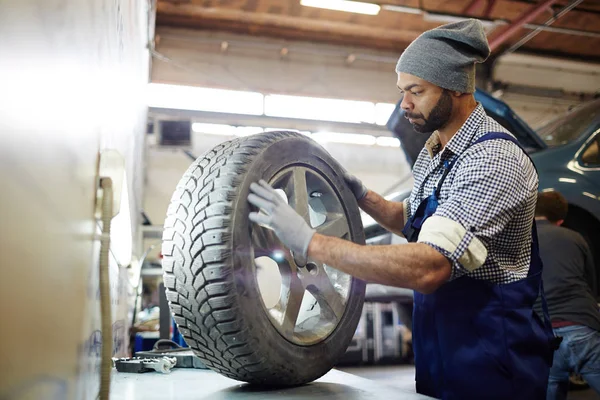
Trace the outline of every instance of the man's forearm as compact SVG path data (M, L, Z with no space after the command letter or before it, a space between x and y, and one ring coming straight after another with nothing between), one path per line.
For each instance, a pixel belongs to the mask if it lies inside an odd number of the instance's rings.
M447 258L427 244L419 243L402 244L398 245L370 246L359 245L352 242L333 237L315 234L308 247L308 256L314 259L365 281L399 287L413 289L422 293L431 293L448 280L451 274L451 266Z
M388 230L396 234L400 235L405 223L404 218L404 206L402 202L392 202L385 199L381 196L373 191L369 190L364 198L360 200L359 205L363 210L377 221L381 225Z

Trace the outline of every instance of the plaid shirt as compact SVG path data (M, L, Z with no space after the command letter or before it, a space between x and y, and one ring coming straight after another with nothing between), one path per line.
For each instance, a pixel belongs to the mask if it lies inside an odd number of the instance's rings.
M442 150L437 132L430 137L416 162L413 170L415 182L411 195L404 203L406 216L414 213L422 200L432 194L443 173L445 161L454 163L442 185L437 211L423 226L418 241L429 244L446 256L452 263L452 279L465 275L498 283L509 283L526 277L529 269L531 245L531 232L537 196L538 178L535 168L528 157L518 146L507 140L491 140L470 146L478 138L490 132L508 132L487 114L479 103L465 123ZM474 262L478 253L481 262Z

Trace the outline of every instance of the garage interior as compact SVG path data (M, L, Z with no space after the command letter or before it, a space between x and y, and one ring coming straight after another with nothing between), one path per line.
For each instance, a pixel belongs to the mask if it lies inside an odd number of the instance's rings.
M0 281L0 309L6 318L1 331L0 353L11 358L0 377L0 399L201 399L406 398L431 398L415 393L411 322L413 290L368 283L353 311L355 325L344 333L336 329L345 311L326 306L332 293L353 298L354 278L326 266L327 289L303 290L298 305L312 339L293 332L291 340L273 317L284 290L293 290L271 255L253 258L248 268L265 308L256 308L271 330L299 348L310 349L334 333L343 347L333 369L312 383L296 387L258 388L227 377L210 356L203 361L191 352L183 336L197 334L179 322L195 318L178 299L180 273L172 266L181 260L171 245L184 241L178 223L186 190L197 195L217 178L212 169L239 159L226 146L278 131L296 132L316 145L370 189L391 200L413 188L413 152L415 132L403 136L393 129L401 98L395 68L399 55L423 32L450 23L474 18L482 22L492 53L485 63L477 65L476 90L507 108L507 117L527 126L542 148L569 145L574 137L552 145L552 122L583 107L590 112L590 135L577 157L590 157L577 178L561 174L559 187L583 197L565 224L576 231L581 223L600 267L600 117L600 3L594 0L365 0L357 3L338 0L26 0L0 2L0 87L1 181L0 220L3 277ZM202 211L202 199L189 212L222 215L222 226L190 253L206 261L210 243L220 245L244 234L236 200L223 194L227 207ZM368 246L406 243L402 237L388 233L364 212L350 216L339 198L335 213L357 220L344 226L346 238L363 236ZM315 205L324 190L336 191L308 173L311 218L329 217ZM157 360L148 373L119 372L116 363L137 355ZM600 398L580 376L572 375L568 399ZM165 368L164 355L178 355L191 364L163 374L153 368ZM151 353L162 340L178 348L170 353ZM203 182L189 179L199 167L208 169ZM203 280L222 272L207 264ZM193 295L219 296L208 287ZM141 360L130 360L123 368L139 368ZM548 186L540 171L540 191ZM207 227L211 219L190 228Z

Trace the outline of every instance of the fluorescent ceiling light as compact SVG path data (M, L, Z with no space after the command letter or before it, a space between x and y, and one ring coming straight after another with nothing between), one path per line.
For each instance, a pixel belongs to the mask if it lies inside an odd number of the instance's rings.
M280 128L266 127L268 128L264 128L264 132L283 131L298 131L297 129L289 128Z
M277 131L295 131L311 138L321 144L332 143L350 144L371 146L374 145L386 147L399 147L400 143L397 138L384 136L376 137L371 135L350 133L342 133L322 131L313 134L309 131L300 131L295 129L267 128L247 126L235 126L224 124L200 123L196 122L192 124L192 129L195 133L234 137L235 136L242 137L264 132Z
M320 143L343 143L350 144L369 145L373 145L376 143L376 139L373 135L359 134L346 133L328 132L318 132L312 135L313 139Z
M380 103L376 104L366 101L360 101L287 95L264 95L260 93L197 87L150 83L147 87L147 103L148 107L239 114L262 115L286 118L293 118L356 123L361 123L385 125L394 105L387 103Z
M395 108L395 104L389 103L377 103L375 106L375 121L377 125L386 125L389 118L393 112Z
M313 134L309 131L301 130L289 128L264 128L264 132L283 131L290 131L297 132L306 136L310 136Z
M229 125L221 124L199 123L192 123L192 131L199 133L219 135L228 136L235 136L236 127Z
M261 127L243 126L237 127L225 124L197 123L192 123L192 130L197 133L217 135L228 136L239 136L241 137L248 136L259 133L261 133L265 130Z
M240 126L235 129L235 135L238 136L249 136L255 134L264 132L264 129L260 127L254 127L248 126L244 127Z
M147 98L149 107L205 111L257 115L263 114L263 102L264 96L260 93L186 86L151 83L148 86Z
M301 0L300 4L304 6L320 8L332 10L356 13L370 15L377 15L379 12L381 7L376 4L355 1L343 0Z
M400 143L399 139L392 137L388 137L382 136L376 138L376 143L378 146L393 147L399 147Z
M375 121L375 104L370 102L322 98L307 97L284 95L265 95L265 115L277 117L319 120L344 122L355 123L368 123L373 124Z
M419 8L405 6L393 5L383 5L383 9L396 12L413 14L418 15L423 13L423 11Z

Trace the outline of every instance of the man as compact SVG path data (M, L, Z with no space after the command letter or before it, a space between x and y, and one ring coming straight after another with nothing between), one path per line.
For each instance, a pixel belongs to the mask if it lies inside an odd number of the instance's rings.
M594 261L589 247L581 235L561 226L568 212L568 202L558 191L540 193L538 197L535 217L538 230L540 253L544 265L543 278L548 308L555 334L564 338L554 357L554 361L550 373L547 399L567 399L570 372L580 374L600 395L600 313L596 299L596 279ZM536 305L536 311L541 312L541 305Z
M413 329L417 392L445 399L539 399L545 397L549 369L551 328L544 330L540 320L533 318L533 306L539 290L541 267L532 244L532 229L538 181L534 166L510 134L486 114L481 105L474 100L475 63L484 61L491 53L482 25L475 19L442 26L423 33L403 52L397 64L397 85L403 95L402 108L417 132L433 132L413 167L415 182L410 198L400 203L387 201L366 187L356 178L346 173L344 178L355 195L361 208L390 231L405 235L410 243L384 246L363 246L317 233L263 181L251 185L248 201L264 212L250 212L249 220L271 227L283 243L289 247L301 266L308 256L363 280L416 290Z

